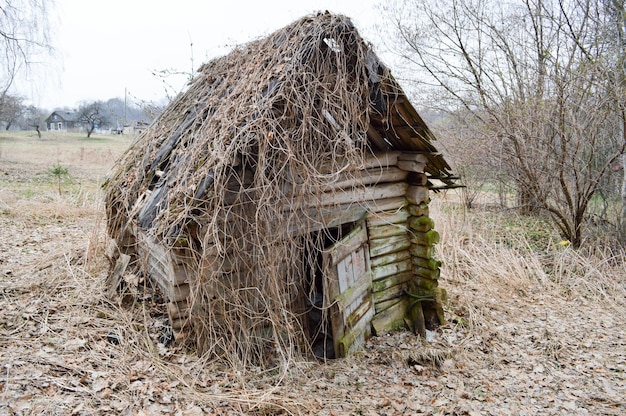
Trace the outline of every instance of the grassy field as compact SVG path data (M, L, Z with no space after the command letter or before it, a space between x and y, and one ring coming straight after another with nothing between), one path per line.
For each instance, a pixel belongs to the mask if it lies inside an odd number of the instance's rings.
M157 339L164 320L151 293L140 294L140 301L124 305L105 298L103 284L109 267L103 254L106 243L101 185L108 170L133 139L122 136L85 137L44 133L42 141L30 133L4 132L0 134L0 390L0 414L32 415L101 414L158 415L246 414L375 415L417 414L476 415L524 414L529 415L617 415L626 414L626 336L622 319L626 314L626 256L622 250L612 250L601 244L577 251L562 245L547 221L491 208L463 210L453 192L434 195L431 212L442 238L436 255L444 261L440 284L450 292L446 315L449 323L423 340L405 331L372 339L355 356L322 364L300 359L285 368L244 372L210 361L177 347L164 347Z

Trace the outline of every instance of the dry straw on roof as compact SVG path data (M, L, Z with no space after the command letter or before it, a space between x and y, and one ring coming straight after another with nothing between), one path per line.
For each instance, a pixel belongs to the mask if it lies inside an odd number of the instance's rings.
M366 154L370 104L389 75L347 18L326 13L307 17L265 38L250 43L204 65L187 90L176 98L144 134L138 137L117 165L117 171L107 185L108 232L121 243L130 223L166 246L185 253L193 270L191 294L194 304L190 315L199 348L245 364L277 357L288 361L305 339L299 317L305 305L298 305L299 293L317 291L303 262L314 264L312 247L323 245L324 234L302 231L323 228L314 212L330 183L346 179L347 171L362 164ZM145 273L146 264L138 260L137 265Z

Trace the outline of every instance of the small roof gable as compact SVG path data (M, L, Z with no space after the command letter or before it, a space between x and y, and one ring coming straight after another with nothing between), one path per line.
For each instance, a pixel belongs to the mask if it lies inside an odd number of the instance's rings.
M75 112L66 111L60 110L56 110L46 119L47 123L49 121L59 121L74 122L78 121L79 117L79 114ZM54 117L56 114L57 118Z

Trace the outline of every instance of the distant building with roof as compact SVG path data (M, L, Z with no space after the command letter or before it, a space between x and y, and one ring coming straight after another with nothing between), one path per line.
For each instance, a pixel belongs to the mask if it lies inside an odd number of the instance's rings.
M64 131L81 130L83 126L82 122L79 119L79 113L75 112L68 111L56 110L45 120L47 130L52 131Z

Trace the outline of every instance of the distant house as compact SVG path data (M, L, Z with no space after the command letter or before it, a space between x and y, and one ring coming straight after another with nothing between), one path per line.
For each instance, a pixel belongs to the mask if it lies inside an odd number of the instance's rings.
M135 121L131 123L125 124L122 130L121 129L121 134L128 135L137 135L141 134L146 131L150 123L141 120L139 121Z
M45 120L46 124L47 130L52 131L66 131L79 130L84 126L79 120L79 114L75 112L56 110Z

